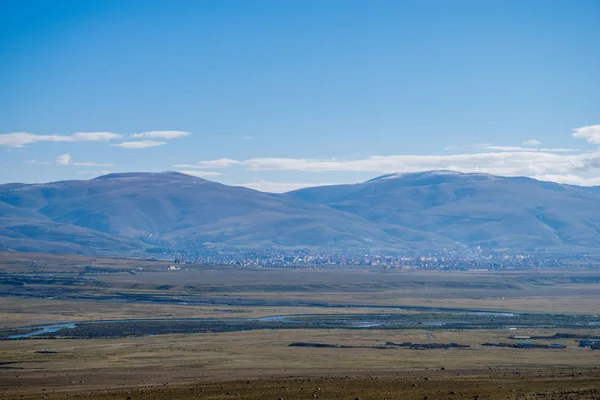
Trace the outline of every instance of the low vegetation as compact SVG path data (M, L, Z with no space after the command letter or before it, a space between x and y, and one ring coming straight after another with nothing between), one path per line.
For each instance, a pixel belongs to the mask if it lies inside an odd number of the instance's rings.
M75 325L20 340L0 340L1 397L9 399L49 398L124 399L289 399L304 398L339 399L450 399L479 396L483 399L517 398L594 399L600 384L597 350L578 342L600 336L598 271L591 270L562 270L486 272L399 271L359 267L336 267L316 271L223 267L188 264L180 270L169 271L167 262L46 255L1 254L0 259L0 338L38 331L38 326L67 322ZM565 347L548 349L486 346L482 343L517 343L529 340L543 346L555 344ZM244 380L231 382L232 375ZM511 340L509 336L532 338Z

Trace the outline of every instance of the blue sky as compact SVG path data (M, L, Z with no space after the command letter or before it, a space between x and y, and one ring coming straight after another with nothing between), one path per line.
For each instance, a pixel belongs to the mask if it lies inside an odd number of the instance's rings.
M39 182L69 179L88 179L106 172L180 170L224 183L280 192L305 185L362 181L384 173L440 169L528 176L569 183L600 185L600 9L599 1L256 1L2 0L0 10L0 182Z

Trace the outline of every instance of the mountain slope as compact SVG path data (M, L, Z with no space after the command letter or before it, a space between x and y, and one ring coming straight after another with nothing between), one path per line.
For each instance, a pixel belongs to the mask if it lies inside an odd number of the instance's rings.
M387 250L419 252L429 250L474 248L505 249L516 251L595 251L600 240L600 190L538 181L527 178L509 178L480 174L464 174L448 171L433 171L424 173L387 175L359 184L308 188L281 195L265 193L241 187L233 187L174 172L112 174L85 181L67 181L33 185L17 184L0 185L0 250L41 251L88 253L139 254L154 247L193 251L206 246L224 245L251 248L293 248L306 247L331 250Z
M0 243L4 248L39 250L38 246L53 241L62 247L73 246L77 251L115 248L122 252L156 246L177 249L193 249L206 243L251 247L303 247L374 248L391 247L401 249L413 245L411 241L421 246L434 242L447 246L453 246L451 241L435 234L413 231L409 228L387 227L392 234L386 232L386 224L373 224L358 216L288 196L264 193L241 187L233 187L178 173L142 173L112 174L86 181L68 181L34 185L0 185ZM394 234L399 230L403 231L402 235Z
M422 173L386 175L361 184L329 186L303 189L288 193L289 196L324 205L360 216L374 223L390 224L438 234L466 245L531 251L554 250L585 251L595 248L600 241L600 192L594 189L539 181L527 178L510 178L479 174L465 174L448 171L432 171Z

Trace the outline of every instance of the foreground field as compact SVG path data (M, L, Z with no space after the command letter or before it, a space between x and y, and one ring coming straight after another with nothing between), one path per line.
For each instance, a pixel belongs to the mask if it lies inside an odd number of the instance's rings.
M600 337L600 271L587 269L573 270L487 271L459 272L382 270L364 267L337 267L325 270L285 270L187 265L180 270L169 270L168 262L0 253L0 330L6 338L16 328L73 321L82 327L19 340L0 340L0 399L63 399L77 397L87 399L351 399L524 399L600 399L600 351L580 346L575 338L534 339L537 345L557 344L567 348L528 348L486 347L482 343L517 343L508 336L552 336L558 333ZM283 315L294 317L284 323L243 322L245 331L214 332L218 322L187 320L200 318L244 320ZM385 346L386 342L457 344L469 347L418 349ZM289 347L294 342L328 344L335 348ZM114 320L134 320L120 325L116 335ZM393 322L384 329L369 322ZM512 313L506 316L483 311ZM305 321L300 326L293 318Z
M467 370L444 372L427 370L416 372L367 374L360 372L352 372L348 375L315 376L310 378L298 377L232 380L209 383L204 382L176 383L170 380L160 385L147 384L155 379L170 378L146 373L137 374L134 378L146 382L134 387L129 386L133 376L113 377L112 384L90 388L88 384L80 381L59 389L52 386L54 380L41 379L37 382L42 389L25 388L14 391L4 391L4 398L12 400L23 399L59 399L80 398L94 400L139 399L149 400L202 399L222 400L243 399L249 400L294 399L314 399L331 400L338 399L359 400L487 399L492 400L515 399L597 400L600 396L600 374L598 370L580 369L576 370L549 370L529 371L489 370L484 374L480 371Z
M238 392L245 399L312 398L313 391L320 387L319 398L380 399L466 398L478 395L482 398L527 398L526 393L538 398L598 398L600 387L599 353L577 346L573 340L563 339L558 341L569 346L561 350L492 348L477 345L486 341L506 341L506 332L492 331L449 331L437 332L429 330L404 332L340 330L330 331L285 331L261 330L261 331L214 334L177 335L108 340L36 340L0 342L0 350L3 398L38 398L42 395L56 400L79 394L82 398L107 399L111 398L168 399L196 398L233 399ZM431 341L442 342L457 341L473 346L465 349L428 350L353 348L330 349L288 347L289 342L333 342L344 345L377 345L389 340L418 342ZM529 334L545 334L549 332L531 330Z
M588 387L599 387L598 370L599 353L578 347L573 339L557 340L569 347L561 350L493 348L478 346L483 342L506 341L507 331L402 331L310 330L259 330L261 331L212 334L176 335L107 340L33 340L0 342L0 356L3 361L3 387L5 395L38 394L61 396L90 391L117 391L121 394L139 388L149 392L147 398L162 398L166 386L173 387L173 398L179 398L177 387L189 388L201 383L228 381L235 377L252 381L293 376L313 378L364 374L388 376L394 370L394 381L407 374L412 377L407 383L420 385L417 394L430 385L424 378L438 377L449 390L473 386L470 376L485 371L486 378L492 377L491 381L521 379L515 372L532 375L552 375L572 381L573 376L588 381ZM363 346L382 344L387 341L436 342L456 341L473 346L465 349L427 350L354 348L332 349L288 347L289 343L298 341ZM545 334L549 332L532 330L528 334ZM243 398L265 398L258 393ZM229 398L223 390L217 398ZM369 380L362 383L368 389Z

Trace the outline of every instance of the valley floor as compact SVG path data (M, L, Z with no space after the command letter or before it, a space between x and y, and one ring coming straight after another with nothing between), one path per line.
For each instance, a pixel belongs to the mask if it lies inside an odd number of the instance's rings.
M188 271L166 272L161 262L117 261L41 257L33 268L30 259L0 264L0 331L11 332L19 327L66 322L161 318L170 330L176 318L251 318L286 315L321 314L345 320L365 316L366 320L387 318L396 319L445 318L441 324L412 326L408 329L385 329L367 324L352 328L312 326L293 329L286 326L219 332L188 329L176 334L163 334L169 330L140 331L138 322L121 325L118 336L105 335L112 322L85 338L78 336L68 340L68 330L20 340L0 340L0 398L5 399L244 399L389 399L600 399L600 351L579 346L577 337L550 337L558 333L592 337L599 336L600 270L565 270L453 273L430 271L382 271L365 268L350 268L326 271L293 271L187 266ZM485 343L517 343L511 336L547 336L531 340L540 345L560 344L567 348L522 348L481 346ZM419 349L384 346L388 343L456 343L470 347ZM462 314L469 324L480 319L477 329L448 325ZM289 347L294 342L332 345L336 347ZM472 314L488 310L516 314L510 317L487 313ZM110 268L84 269L91 264L114 265ZM134 275L129 268L138 268Z

